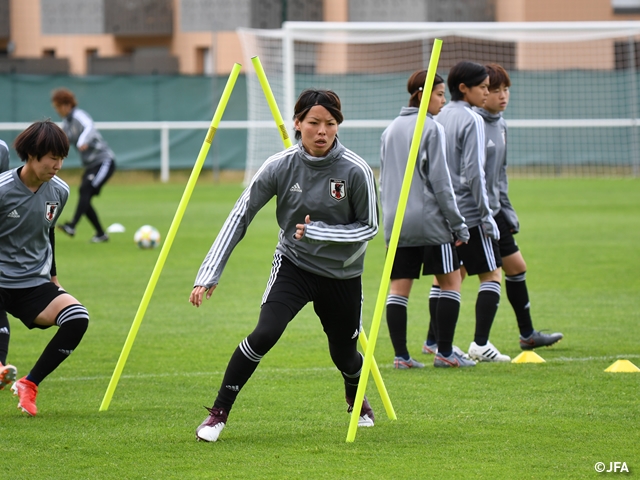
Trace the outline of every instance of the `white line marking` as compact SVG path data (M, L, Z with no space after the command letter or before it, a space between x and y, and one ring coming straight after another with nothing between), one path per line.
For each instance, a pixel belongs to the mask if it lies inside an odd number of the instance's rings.
M154 373L121 375L120 379L144 379L159 378L182 377L220 376L224 375L224 371L213 371L211 372L196 372ZM552 359L545 359L547 363L576 362L607 361L621 359L640 358L640 354L619 354L621 355L594 356L578 358L572 357L560 357ZM333 367L288 368L283 368L271 367L269 368L260 368L260 372L272 374L279 374L289 372L333 372L337 369ZM96 381L108 380L112 376L102 375L95 376L75 377L63 377L51 378L49 381L67 382L72 381ZM386 364L378 365L380 369L391 370L395 367L390 363Z

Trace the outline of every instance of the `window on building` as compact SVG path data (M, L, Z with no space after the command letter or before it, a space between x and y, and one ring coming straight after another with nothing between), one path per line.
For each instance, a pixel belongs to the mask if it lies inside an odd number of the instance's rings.
M43 52L43 57L52 58L56 57L55 53L55 49L44 49Z
M213 75L213 60L210 48L204 47L198 47L196 53L196 73L203 75Z

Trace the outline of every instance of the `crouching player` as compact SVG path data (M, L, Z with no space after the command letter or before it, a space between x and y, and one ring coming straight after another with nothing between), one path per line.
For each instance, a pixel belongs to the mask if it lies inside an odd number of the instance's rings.
M60 286L57 279L54 252L55 246L54 237L55 225L67 201L69 193L69 186L56 176L69 150L69 143L66 135L54 122L46 120L33 123L15 139L14 148L25 165L0 174L0 266L0 310L5 310L22 321L27 328L45 329L55 325L59 328L27 376L16 381L10 389L19 397L18 407L33 417L37 413L36 400L38 385L62 363L79 344L88 326L89 316L86 308ZM13 366L9 371L5 368L4 386L12 382L17 370ZM8 349L9 335L1 335L0 351Z

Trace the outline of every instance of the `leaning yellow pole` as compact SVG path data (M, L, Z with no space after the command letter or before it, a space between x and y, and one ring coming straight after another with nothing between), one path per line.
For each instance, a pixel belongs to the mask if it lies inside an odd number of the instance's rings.
M389 419L393 420L397 420L397 416L393 407L388 393L374 357L372 358L371 367L372 367L371 372L377 387ZM359 341L366 354L368 346L368 340L363 328L359 335ZM359 412L359 411L354 408L354 412Z
M270 109L279 131L285 148L288 148L292 146L292 142L287 131L285 124L278 107L274 96L264 70L258 56L253 56L251 60Z
M365 358L354 404L353 412L360 412L364 398L369 372L371 368L377 338L390 280L390 276L396 252L415 166L420 145L431 92L440 54L442 43L441 39L435 39L425 81L422 100L420 105L400 194L395 218L389 243L370 332L371 337L365 352ZM358 415L352 414L346 441L352 443L355 439L358 422Z
M279 129L285 148L289 148L292 144L269 83L262 65L257 55L251 58L251 60L269 106L273 117ZM397 418L395 413L378 367L374 359L372 361L373 366L372 371L373 376L389 418L393 420ZM359 338L362 347L366 352L367 346L367 340L365 332L361 331Z
M171 247L201 170L236 81L242 66L236 62L232 70L217 107L189 179L155 266L145 291L116 366L99 410L105 412L108 408L141 323Z

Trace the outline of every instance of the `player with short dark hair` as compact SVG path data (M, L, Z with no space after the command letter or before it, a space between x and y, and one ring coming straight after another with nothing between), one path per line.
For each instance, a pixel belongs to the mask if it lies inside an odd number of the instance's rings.
M58 227L71 237L75 236L75 229L82 216L86 215L97 233L91 238L91 243L102 243L109 239L100 222L96 211L91 203L92 198L98 195L105 184L113 174L116 167L114 154L95 126L93 120L86 111L77 108L77 100L72 92L63 88L53 90L51 100L54 108L63 120L63 128L71 143L76 147L85 170L83 174L80 189L80 195L76 211L72 220Z
M498 245L499 231L490 208L484 171L486 143L483 118L473 111L472 107L482 107L488 95L489 76L484 66L463 60L451 68L447 81L452 100L435 119L443 126L446 134L447 159L459 209L469 227L470 239L468 243L457 246L457 252L468 275L478 275L480 282L476 303L476 327L473 341L470 345L468 355L476 361L506 362L510 360L509 356L502 354L489 340L489 333L497 312L501 290L501 264Z
M85 307L63 289L58 282L55 261L55 225L68 199L69 189L66 183L56 176L68 154L69 144L66 134L54 123L46 120L33 123L15 139L14 148L25 165L0 174L0 256L0 309L5 309L30 329L36 328L45 329L55 325L59 328L28 375L15 382L11 388L15 395L19 396L19 408L33 417L37 413L36 400L38 385L66 359L79 344L88 326L89 316Z
M364 358L356 348L361 326L362 287L361 280L367 243L378 231L377 195L373 172L364 160L341 144L337 138L338 126L343 120L340 99L333 91L310 89L301 93L295 105L294 122L298 143L266 160L234 206L202 264L189 300L196 307L202 305L203 297L210 298L232 251L245 234L249 224L260 209L273 197L277 197L276 216L281 230L273 261L271 273L262 301L258 324L252 333L242 340L230 359L221 386L209 415L196 431L197 440L216 441L225 424L237 396L258 366L263 357L278 341L288 324L307 303L312 302L327 336L331 358L343 377L348 410L352 411ZM359 416L359 426L373 426L374 414L365 397Z
M460 265L455 246L469 240L468 228L458 209L446 159L444 128L433 120L433 116L438 114L446 102L444 81L439 75L435 76L432 92L424 98L423 88L427 72L420 69L409 77L407 88L410 95L409 107L402 107L400 114L385 130L381 137L380 192L386 244L389 243L421 101L426 98L429 104L416 164L391 275L390 288L386 306L388 329L395 352L394 367L398 369L423 368L423 364L411 358L407 346L407 306L413 282L422 275L435 275L442 289L436 311L434 326L437 333L438 352L434 361L435 367L466 367L476 365L452 344L460 307Z
M489 201L496 222L500 230L499 251L505 276L505 282L507 297L515 312L520 334L519 344L522 350L530 350L543 346L551 346L563 338L562 333L545 334L534 329L530 311L530 304L526 280L526 264L513 235L519 232L519 221L508 195L507 158L507 125L502 115L508 106L511 82L509 75L501 65L490 64L485 66L489 75L489 94L483 107L475 107L474 110L484 119L487 144L485 169Z

